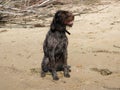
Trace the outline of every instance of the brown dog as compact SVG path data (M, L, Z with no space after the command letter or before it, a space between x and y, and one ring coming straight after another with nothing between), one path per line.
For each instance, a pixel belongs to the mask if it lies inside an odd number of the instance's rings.
M69 70L70 72L70 66L68 66L67 61L67 53L68 39L66 35L66 33L71 34L66 30L66 26L68 26L72 27L74 18L74 16L71 12L60 10L58 11L57 11L55 15L51 24L50 30L48 32L44 41L43 49L44 51L44 55L43 60L41 66L42 69L41 74L42 77L45 77L47 71L51 72L54 80L58 80L59 79L57 75L57 71L62 71L64 72L64 76L66 77L70 77Z

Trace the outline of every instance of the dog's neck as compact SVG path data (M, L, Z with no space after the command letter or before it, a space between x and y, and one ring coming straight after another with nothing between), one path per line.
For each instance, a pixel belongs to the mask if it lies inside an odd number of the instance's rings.
M69 36L70 34L70 32L66 30L66 25L63 25L57 24L53 26L52 25L51 29L53 32L56 31L64 32L68 34Z

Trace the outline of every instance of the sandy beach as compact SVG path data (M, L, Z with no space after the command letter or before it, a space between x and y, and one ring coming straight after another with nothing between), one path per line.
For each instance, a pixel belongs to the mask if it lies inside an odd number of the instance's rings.
M71 35L67 35L69 40L68 53L68 62L72 69L71 76L70 78L65 78L61 72L58 72L60 79L59 81L53 81L51 75L48 74L45 78L41 78L39 72L41 63L43 56L43 50L42 48L44 39L46 34L49 29L49 27L37 28L0 28L0 90L120 90L120 1L118 2L114 2L111 4L104 5L105 9L95 13L83 14L79 16L76 16L75 19L74 24L72 28L69 28L69 32L71 32Z

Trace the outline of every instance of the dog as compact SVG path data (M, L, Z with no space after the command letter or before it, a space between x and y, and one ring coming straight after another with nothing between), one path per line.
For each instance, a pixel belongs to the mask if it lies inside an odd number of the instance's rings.
M62 71L64 72L64 76L68 78L70 77L69 71L70 73L70 70L71 72L70 67L67 63L67 58L68 52L67 54L68 39L66 33L70 35L70 33L66 30L66 26L72 27L73 26L74 16L71 12L62 10L60 10L56 12L50 27L50 30L48 32L44 41L43 47L44 55L41 65L41 77L45 77L47 72L51 72L53 79L54 80L59 80L59 78L57 74L57 71Z

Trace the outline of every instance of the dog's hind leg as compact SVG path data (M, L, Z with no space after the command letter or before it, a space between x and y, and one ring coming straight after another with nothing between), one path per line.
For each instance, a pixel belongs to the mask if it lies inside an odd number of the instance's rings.
M45 77L46 76L46 72L50 71L49 70L48 68L49 60L48 58L44 56L41 66L41 77Z

